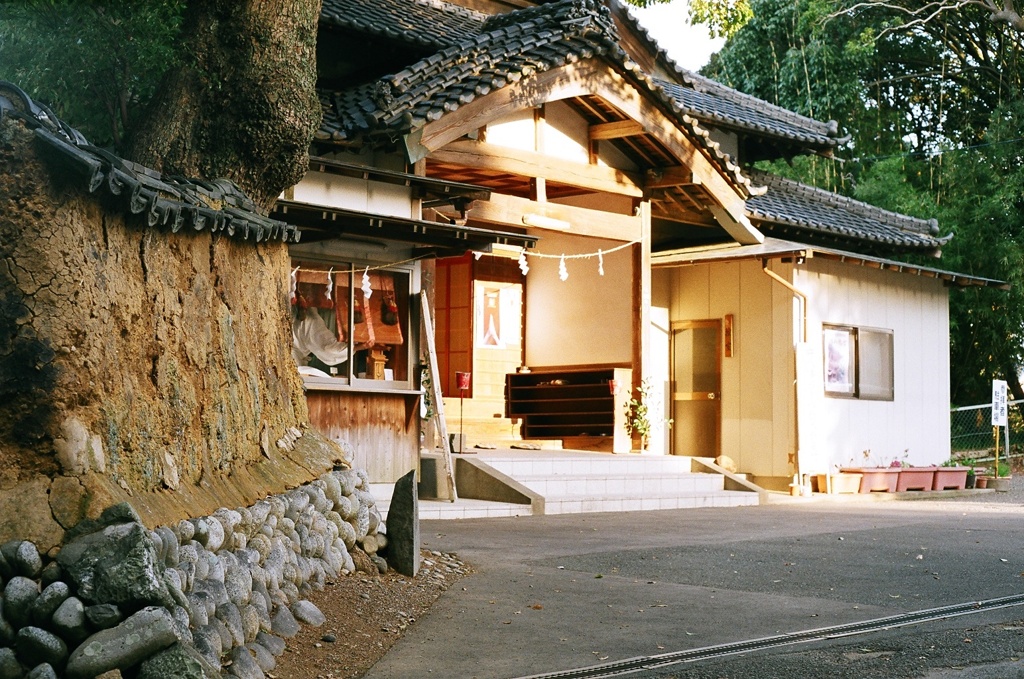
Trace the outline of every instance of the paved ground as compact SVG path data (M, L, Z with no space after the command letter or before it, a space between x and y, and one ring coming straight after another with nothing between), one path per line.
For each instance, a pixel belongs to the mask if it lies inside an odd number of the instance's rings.
M759 507L422 522L424 546L457 554L478 571L446 594L367 675L371 679L420 679L424 677L509 679L877 618L946 605L1024 593L1024 480L1017 478L1015 491L954 500L897 502L803 502ZM872 634L672 667L629 676L740 678L797 677L972 677L1024 677L1024 610L1021 606Z

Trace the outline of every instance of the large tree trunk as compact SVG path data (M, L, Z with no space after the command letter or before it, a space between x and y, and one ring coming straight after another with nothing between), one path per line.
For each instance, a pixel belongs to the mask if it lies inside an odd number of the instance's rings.
M307 169L308 149L322 116L315 90L316 75L315 46L321 0L193 0L189 4L182 31L182 66L171 70L143 118L133 124L127 157L165 173L206 178L229 177L261 207L268 210L282 190L297 183Z

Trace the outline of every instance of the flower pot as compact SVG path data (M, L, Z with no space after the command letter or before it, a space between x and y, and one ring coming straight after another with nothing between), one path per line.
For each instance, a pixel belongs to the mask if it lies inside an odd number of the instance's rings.
M858 473L862 475L860 487L860 493L883 492L895 492L900 472L900 468L880 467L861 467L859 468L844 468L839 471L843 473Z
M921 491L932 490L937 467L904 467L899 470L899 475L897 483L897 492L912 491Z
M988 479L988 488L1000 492L1007 492L1010 488L1012 477L1007 477L996 477Z
M969 473L966 475L964 489L974 489L976 486L976 475Z
M862 476L860 473L846 472L848 473L830 474L817 474L817 485L819 493L845 494L859 492Z
M961 490L967 487L968 475L969 467L963 466L958 466L954 467L940 467L936 468L933 481L932 490ZM975 477L971 477L972 482Z
M988 482L991 477L983 476L976 476L975 483L975 489L986 489Z

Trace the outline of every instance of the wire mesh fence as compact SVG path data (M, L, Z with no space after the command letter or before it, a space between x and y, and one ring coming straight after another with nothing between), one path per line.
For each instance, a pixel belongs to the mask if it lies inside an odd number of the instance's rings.
M951 452L953 457L965 460L984 461L994 458L995 448L995 430L992 424L992 404L987 404L976 405L951 409ZM1019 442L1024 441L1024 401L1008 401L1008 426L998 428L1000 456L1016 456L1024 452L1013 448L1022 448Z

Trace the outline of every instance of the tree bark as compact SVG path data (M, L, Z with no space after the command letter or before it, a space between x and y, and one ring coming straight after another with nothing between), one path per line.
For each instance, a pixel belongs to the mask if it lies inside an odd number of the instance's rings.
M299 181L307 169L308 149L322 116L315 90L316 75L315 46L321 0L192 0L187 9L182 32L182 67L171 69L144 115L133 124L127 155L130 159L166 173L210 179L226 177L234 181L257 205L268 211L281 191Z

